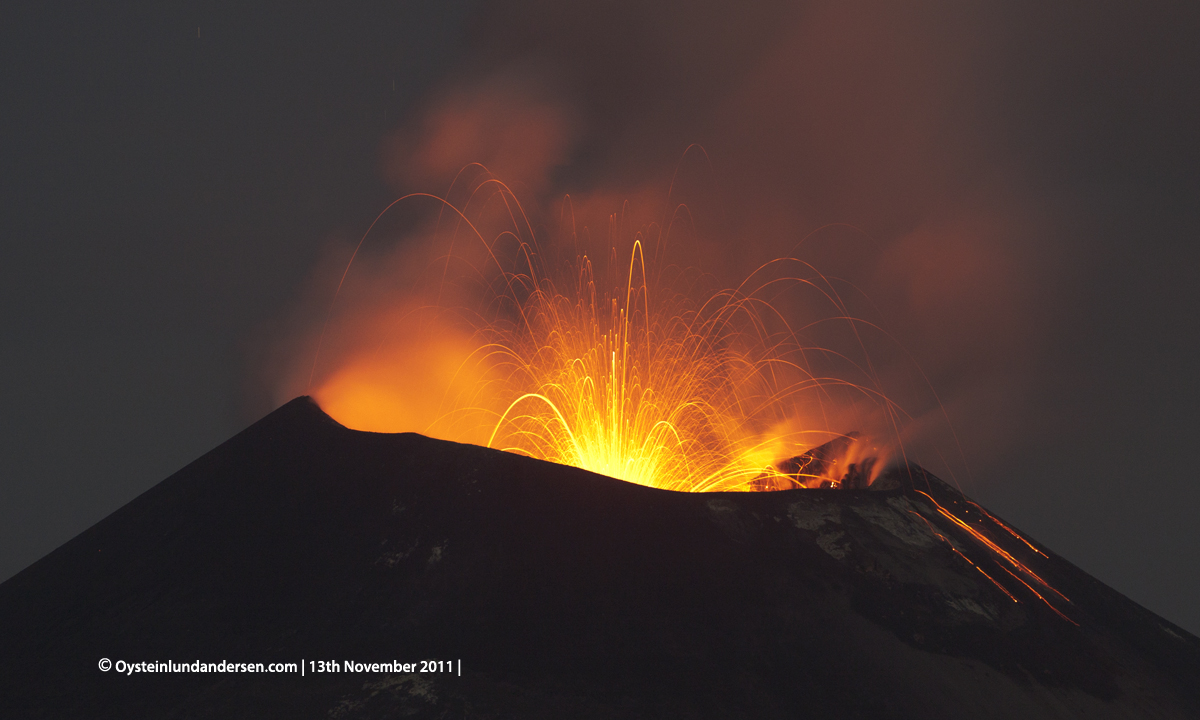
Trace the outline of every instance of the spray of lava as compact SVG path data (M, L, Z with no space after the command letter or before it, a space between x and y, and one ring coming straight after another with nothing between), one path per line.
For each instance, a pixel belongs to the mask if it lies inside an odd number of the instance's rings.
M573 219L566 235L574 256L555 263L553 249L542 247L525 212L508 187L485 173L460 204L429 195L407 196L392 204L426 198L441 207L438 227L449 226L449 247L417 274L429 281L428 296L379 313L335 371L317 376L321 344L310 375L321 380L312 391L323 408L343 424L361 430L416 431L444 439L481 444L658 488L689 492L774 490L801 487L867 487L884 466L888 446L897 448L905 414L882 393L862 333L875 327L852 316L833 282L799 259L785 258L765 263L734 288L703 291L705 275L664 262L670 221L629 233L624 252L617 249L620 233L611 233L600 265L581 250ZM1017 604L1026 592L1072 623L1057 605L1070 601L989 534L1009 534L1038 557L1046 555L1007 525L963 497L955 511L914 486L931 508L915 515L961 559ZM943 523L989 553L996 567L991 573L963 552L934 523ZM826 323L842 329L842 353L812 339L833 337L813 331ZM871 441L846 431L866 425L875 439L891 430L890 441ZM815 321L796 323L791 320L821 306ZM811 302L797 304L788 293L800 290ZM319 343L326 343L331 325L328 319ZM340 293L353 263L343 271Z
M569 246L578 251L554 272L528 218L508 187L488 175L458 206L442 199L442 225L452 226L450 250L429 265L426 275L439 277L434 300L408 313L405 322L428 335L430 327L460 327L455 341L423 342L395 354L392 377L411 377L412 391L429 382L404 367L436 344L444 354L425 363L449 375L434 411L413 426L380 425L379 392L368 387L373 381L342 371L314 391L319 403L344 424L361 429L413 430L450 440L472 441L654 487L684 491L754 490L838 484L852 452L863 452L864 441L843 443L843 455L809 473L777 464L839 436L846 408L865 408L894 427L902 414L880 391L859 336L862 321L852 318L832 282L798 259L767 262L736 288L701 292L704 276L663 262L669 221L630 234L621 253L609 238L606 274L578 246L579 234L571 226ZM821 323L839 323L863 361L804 340ZM797 325L789 320L787 292L803 290L827 307L819 322ZM471 278L478 289L472 302L445 303L456 277ZM507 225L500 232L484 233L489 211ZM474 245L474 260L463 261L470 253L454 249Z

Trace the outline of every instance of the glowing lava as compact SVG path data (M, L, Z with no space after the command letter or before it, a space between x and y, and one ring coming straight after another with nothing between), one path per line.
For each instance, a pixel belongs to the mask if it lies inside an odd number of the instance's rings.
M838 436L827 419L848 393L876 408L894 409L869 381L861 385L816 371L812 358L845 360L845 356L802 343L796 330L770 300L788 287L805 286L830 303L835 319L853 324L835 291L820 277L780 277L780 268L810 268L797 260L778 260L763 266L738 288L714 292L697 300L672 290L646 256L643 233L634 237L618 281L604 289L586 255L579 255L557 284L543 268L540 251L529 226L486 238L466 214L446 203L484 248L487 272L472 268L492 288L477 309L450 312L456 318L468 318L469 331L429 328L447 324L445 309L431 312L439 318L421 328L432 339L391 352L391 381L385 380L388 352L378 349L339 368L313 394L331 415L352 428L376 430L411 430L446 439L478 443L654 487L683 491L758 490L836 482L841 478L786 474L775 464ZM401 407L405 422L386 423L389 406ZM519 206L502 184L491 181L510 208ZM425 410L413 413L413 400ZM438 374L451 377L438 385Z
M785 418L789 400L828 381L815 378L789 358L788 347L765 342L742 329L754 311L749 300L732 293L715 296L696 310L678 307L669 313L652 308L648 288L637 280L645 275L640 243L635 243L623 297L597 302L594 279L585 258L578 294L570 298L545 285L534 291L524 305L520 325L508 332L490 332L489 358L511 383L510 400L495 423L488 445L651 486L685 491L746 490L757 478L781 476L774 464L803 431L766 427Z

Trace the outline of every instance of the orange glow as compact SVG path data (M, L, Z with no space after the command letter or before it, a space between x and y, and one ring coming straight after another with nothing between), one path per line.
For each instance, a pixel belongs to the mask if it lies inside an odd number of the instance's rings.
M473 350L466 338L444 331L437 333L415 331L417 340L404 338L380 345L375 351L351 358L329 376L313 394L319 405L330 415L344 424L359 430L390 433L426 429L437 425L449 395L458 387L465 385L481 385L485 379L479 374L471 374L472 366L466 363ZM484 445L488 437L481 431L473 434L459 430L456 440Z
M551 278L523 211L504 184L490 179L481 186L496 191L489 198L515 228L488 238L478 229L482 222L446 202L444 208L483 250L484 267L467 264L464 276L484 278L489 289L475 306L434 310L470 320L470 333L452 333L436 322L423 325L423 336L352 353L312 393L330 415L351 428L380 431L415 431L450 440L476 443L600 473L643 485L681 491L756 490L838 483L850 462L861 461L862 443L850 443L818 473L785 474L775 465L840 435L829 427L831 417L856 400L886 414L896 411L869 381L861 384L813 372L812 357L831 358L855 368L843 355L803 344L797 331L770 300L792 286L811 289L833 307L833 321L853 324L830 284L814 272L807 278L783 276L780 269L808 267L794 259L769 262L739 287L694 298L668 288L655 261L647 259L643 232L634 237L610 291L605 288L586 253ZM442 258L437 296L444 299L458 256ZM610 245L610 265L621 262ZM418 335L392 332L404 339Z

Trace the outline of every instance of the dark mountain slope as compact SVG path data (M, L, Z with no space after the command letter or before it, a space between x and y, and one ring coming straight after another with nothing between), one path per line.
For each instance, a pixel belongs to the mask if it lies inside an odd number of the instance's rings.
M775 718L1200 717L1200 641L1116 593L1042 547L1026 545L951 488L914 467L890 473L870 490L809 490L740 494L680 494L639 487L575 469L411 434L387 435L345 430L304 397L287 404L0 586L0 717L174 718L507 718ZM246 662L454 660L455 673L164 674L100 672L100 660ZM959 517L1054 587L1067 601L1028 578L949 517Z

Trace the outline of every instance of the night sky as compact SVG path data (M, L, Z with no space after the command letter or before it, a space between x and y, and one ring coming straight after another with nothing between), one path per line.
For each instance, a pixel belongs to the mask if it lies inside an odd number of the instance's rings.
M789 251L797 239L831 222L854 227L874 250L846 271L881 308L886 325L926 372L951 416L965 455L962 489L996 513L1119 591L1194 633L1200 633L1200 486L1193 466L1200 407L1200 291L1200 13L1190 3L877 2L729 4L606 0L573 8L550 2L470 3L273 4L160 4L124 9L50 3L0 11L3 285L4 432L0 436L0 578L8 578L267 412L282 399L266 359L286 350L285 327L332 290L320 268L345 255L378 212L402 191L444 191L446 167L419 164L412 151L446 107L479 111L499 125L453 162L483 161L543 202L565 194L620 196L665 183L691 143L703 145L723 194L705 254L739 271L738 253L768 257ZM548 113L559 132L545 145L505 130Z

